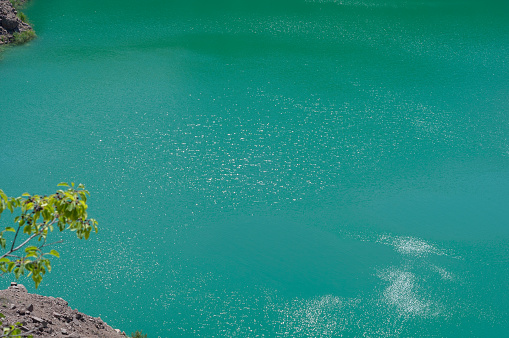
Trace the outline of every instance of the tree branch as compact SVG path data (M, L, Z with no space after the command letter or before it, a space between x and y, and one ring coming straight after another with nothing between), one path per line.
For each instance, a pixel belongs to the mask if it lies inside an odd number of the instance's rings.
M11 253L14 248L17 237L19 232L21 228L21 225L18 225L18 229L17 230L14 238L12 244L11 249Z
M12 335L12 331L16 329L20 329L20 327L16 327L12 330L8 331L8 332L1 335L0 334L0 338L5 337L26 337L35 332L42 326L39 326L41 325L37 326L33 329L19 334Z
M33 234L27 239L22 243L15 248L11 248L11 250L1 256L0 255L0 259L3 258L20 249L26 245L28 243L34 238L42 234L45 230L47 228L51 225L53 225L57 220L57 218L55 218L49 223L48 223L41 227L39 231Z

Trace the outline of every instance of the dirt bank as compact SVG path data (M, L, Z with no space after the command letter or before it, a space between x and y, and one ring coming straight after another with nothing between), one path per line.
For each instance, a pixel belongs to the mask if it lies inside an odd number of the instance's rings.
M114 329L105 323L99 318L95 318L74 310L69 307L67 302L60 298L47 297L28 293L26 289L22 284L10 286L7 290L0 290L0 312L6 316L3 321L4 325L19 322L23 323L23 331L33 331L31 334L35 337L90 338L96 337L107 338L126 338L124 333Z

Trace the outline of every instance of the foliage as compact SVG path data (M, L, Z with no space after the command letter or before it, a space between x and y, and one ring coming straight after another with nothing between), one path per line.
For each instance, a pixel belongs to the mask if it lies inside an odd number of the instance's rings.
M97 232L97 220L89 219L87 213L87 197L89 193L81 183L76 189L73 182L70 187L67 183L60 183L59 186L65 186L67 190L59 190L54 194L47 196L31 195L26 193L19 197L8 197L0 188L0 215L8 209L11 213L20 213L14 219L15 227L6 226L0 233L0 247L7 250L0 258L0 269L4 273L13 273L18 278L26 273L31 276L37 288L46 272L51 270L49 255L59 257L59 253L53 249L48 251L43 248L62 242L47 243L48 236L56 227L61 231L67 230L74 231L79 239L88 239L92 230ZM5 326L0 321L0 337L32 337L29 332L21 332L21 323ZM8 236L9 231L14 233L12 240ZM8 247L8 240L13 242ZM0 313L0 318L6 317Z
M19 33L17 32L13 34L14 40L13 38L13 43L18 44L18 45L21 44L25 43L35 38L36 36L35 32L32 30L27 30L29 31L24 31Z
M86 201L89 193L81 183L76 189L73 182L70 187L67 183L60 183L59 186L65 186L67 190L59 190L54 194L48 196L32 195L25 193L20 197L9 197L0 189L0 216L5 209L15 214L19 208L19 213L14 219L15 227L6 227L0 231L0 247L7 250L0 258L0 270L4 273L13 273L18 278L26 273L33 278L36 288L40 284L45 273L52 270L49 256L59 257L59 253L53 249L48 251L47 247L60 242L48 243L47 239L51 232L56 228L62 231L67 230L74 231L79 239L88 239L91 232L98 231L96 219L88 218ZM15 233L9 239L8 232Z
M20 11L18 11L17 15L19 19L23 21L24 22L28 23L28 19L24 13Z
M13 7L17 10L23 6L25 1L21 0L10 0L11 3Z
M3 324L0 320L0 327L2 328L0 332L0 337L14 337L12 338L23 337L32 338L33 336L26 333L22 333L21 328L22 324L18 322L13 325L7 326L3 326ZM5 316L4 315L0 313L0 318L5 318Z
M147 334L143 334L143 333L144 332L136 330L138 331L132 333L131 336L131 338L147 338Z
M17 17L26 23L29 23L28 19L26 16L20 9L24 7L25 1L19 0L10 0L11 3L14 8L17 12Z

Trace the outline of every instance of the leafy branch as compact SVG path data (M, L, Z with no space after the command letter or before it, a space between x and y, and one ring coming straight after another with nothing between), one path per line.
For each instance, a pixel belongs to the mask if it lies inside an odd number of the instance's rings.
M47 196L31 195L26 193L19 197L9 197L0 189L0 216L5 210L9 210L11 214L19 211L19 215L14 218L15 227L5 227L0 233L0 247L8 250L0 256L0 270L4 273L13 273L18 278L26 273L33 278L36 288L40 284L45 273L52 270L49 256L59 257L59 253L53 249L48 251L43 248L63 242L61 241L47 243L48 235L56 229L62 231L67 230L74 231L79 239L88 239L92 231L97 233L98 229L96 220L88 217L86 204L89 193L81 183L76 188L74 184L61 183L57 186L67 187L67 190L59 190L54 194ZM6 239L7 232L14 232L12 243L7 247L8 236Z
M3 326L3 322L1 320L0 322L1 329L0 334L0 338L3 337L9 337L14 338L23 337L32 338L34 337L30 334L34 332L35 332L35 330L31 330L26 332L22 332L21 328L22 324L18 322L13 325ZM4 315L0 313L0 318L5 318L5 315Z

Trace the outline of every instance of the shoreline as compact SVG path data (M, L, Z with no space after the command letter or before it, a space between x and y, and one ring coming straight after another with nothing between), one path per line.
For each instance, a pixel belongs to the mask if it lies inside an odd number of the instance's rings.
M25 4L26 0L0 0L0 46L3 46L13 44L17 45L25 43L36 37L35 33L32 27L28 22L28 20L24 14L18 9Z
M75 337L92 337L115 338L124 338L128 336L119 329L115 329L106 323L99 317L92 317L69 307L67 302L61 298L47 297L36 294L28 293L26 289L23 285L13 282L10 287L4 290L0 290L0 300L1 312L5 316L2 320L4 324L13 325L17 322L23 323L21 329L23 332L32 334L34 338L53 337L68 338Z

